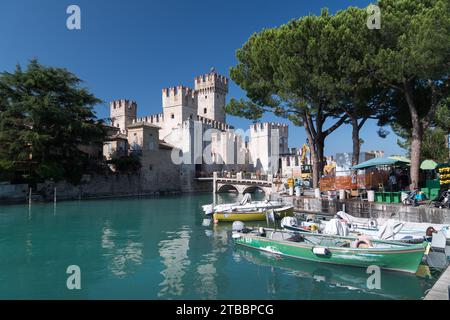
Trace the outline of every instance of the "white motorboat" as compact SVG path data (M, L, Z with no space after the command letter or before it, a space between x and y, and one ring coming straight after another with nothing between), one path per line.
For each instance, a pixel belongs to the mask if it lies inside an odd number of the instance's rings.
M285 205L281 199L274 201L272 200L252 201L250 193L246 193L243 198L240 202L224 204L220 204L215 206L213 204L203 205L202 208L206 215L210 215L216 213L220 213L231 212L235 213L258 212L264 212L268 210L281 208Z
M322 233L336 235L359 234L363 234L373 239L398 241L412 243L419 243L425 241L432 241L432 236L438 232L447 238L449 230L449 225L401 222L393 219L376 219L358 218L341 211L336 214L336 217L328 221L299 221L295 218L289 217L284 218L281 222L281 226L286 229L294 231L317 231Z
M337 217L348 225L353 230L368 234L375 234L381 231L382 227L389 223L392 227L394 232L398 237L415 236L426 236L430 237L434 233L439 232L443 234L448 242L450 239L450 224L421 223L415 222L405 222L392 218L388 219L384 218L361 218L355 217L342 211L336 213Z

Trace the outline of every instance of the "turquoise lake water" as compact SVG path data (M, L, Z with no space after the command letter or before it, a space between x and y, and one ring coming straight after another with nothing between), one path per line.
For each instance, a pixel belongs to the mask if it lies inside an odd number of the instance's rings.
M199 194L155 198L121 199L62 202L56 204L33 204L30 211L28 205L0 206L0 299L420 299L433 284L438 271L422 265L419 276L393 272L381 271L381 289L368 289L366 284L368 276L363 269L319 264L287 259L278 259L270 255L233 246L230 234L231 224L203 227L201 205L212 202L211 194ZM81 290L68 290L66 284L69 275L66 271L69 265L78 265L81 271ZM219 201L232 201L233 195L224 195Z

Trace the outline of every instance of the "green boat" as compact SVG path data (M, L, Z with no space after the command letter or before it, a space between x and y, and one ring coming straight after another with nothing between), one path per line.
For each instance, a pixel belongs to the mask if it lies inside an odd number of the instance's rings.
M245 229L239 232L234 232L233 237L235 244L258 250L272 253L277 255L317 262L360 267L378 266L382 269L414 273L416 272L426 250L427 243L419 244L410 244L392 241L371 240L363 238L335 236L302 232L293 232L259 228L257 229Z

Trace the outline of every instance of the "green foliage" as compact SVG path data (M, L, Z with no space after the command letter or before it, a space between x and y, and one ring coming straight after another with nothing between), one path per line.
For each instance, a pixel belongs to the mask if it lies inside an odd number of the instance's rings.
M67 179L74 183L78 182L87 165L87 156L78 149L80 145L92 143L101 143L106 134L104 127L101 122L96 119L93 106L101 101L89 92L86 88L80 87L81 80L65 69L48 67L39 64L37 60L32 60L24 72L19 65L13 73L3 72L0 76L0 171L11 180L19 180L33 183L47 179L52 179L56 180Z
M423 138L421 152L420 157L420 161L428 159L434 160L438 163L444 163L448 162L449 158L449 149L447 145L448 133L441 128L436 127L434 128L427 128L424 133ZM406 130L396 127L395 131L397 135L401 137L397 142L399 146L406 150L408 155L410 155L411 149L411 138L409 134Z
M140 157L136 155L130 154L132 155L124 156L120 157L111 159L108 163L113 164L117 172L125 173L128 172L137 172L141 168L141 164Z

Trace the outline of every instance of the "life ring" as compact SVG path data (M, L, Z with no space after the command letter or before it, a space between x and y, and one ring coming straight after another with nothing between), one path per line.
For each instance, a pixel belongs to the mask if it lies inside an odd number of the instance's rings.
M362 237L358 237L356 241L354 242L354 246L355 248L359 248L361 245L365 245L369 248L373 247L372 243L368 238Z
M438 232L434 227L430 226L426 229L426 236L429 237L433 236L433 233L437 233Z

